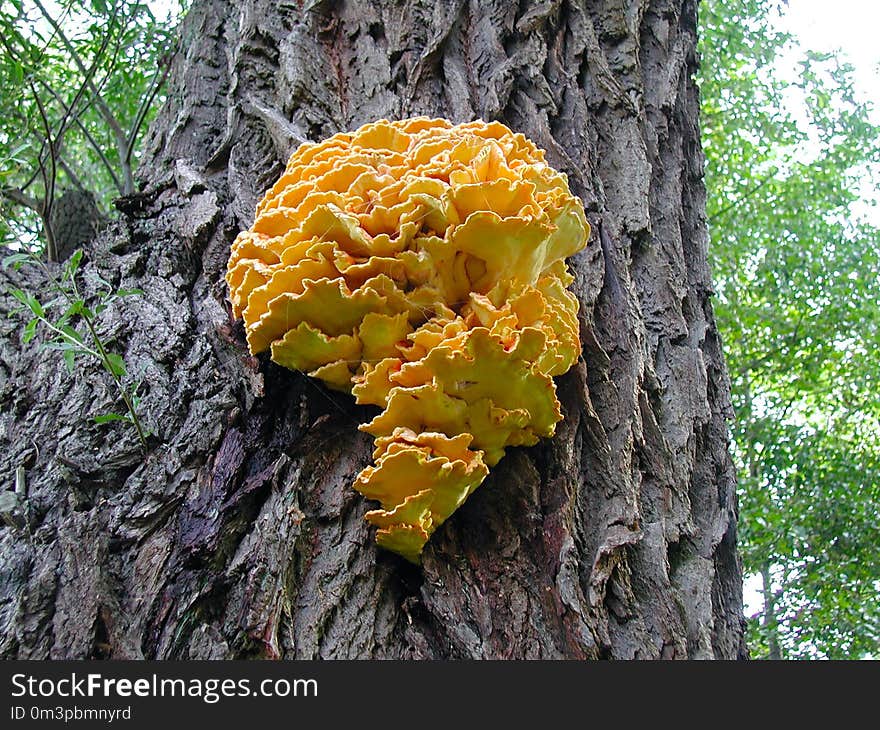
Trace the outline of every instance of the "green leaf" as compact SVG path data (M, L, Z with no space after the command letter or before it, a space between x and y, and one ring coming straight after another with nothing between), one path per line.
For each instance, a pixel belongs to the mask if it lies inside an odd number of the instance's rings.
M14 253L4 257L2 261L2 268L6 269L11 266L18 270L22 264L29 263L33 260L31 254L25 253Z
M111 412L94 416L93 419L96 424L104 424L116 421L128 421L130 420L127 415L120 414Z
M106 361L105 365L111 373L117 377L121 377L125 375L127 371L123 357L115 353L106 353Z
M78 344L59 337L59 338L43 344L44 349L63 352L70 351L78 352L82 351L82 347Z
M25 344L29 343L35 337L37 330L37 326L39 322L39 319L33 318L25 325L22 336L22 342Z
M75 373L75 362L76 352L71 349L63 352L62 356L66 367L69 374L74 375Z
M81 314L83 310L84 304L83 300L80 299L70 302L69 306L65 312L63 316L68 319Z
M83 252L82 249L76 249L67 262L67 274L69 278L73 279L78 269L83 256Z
M63 325L59 327L69 338L80 344L84 343L82 336L74 329L68 325Z
M31 294L21 289L14 288L8 290L11 295L27 307L36 317L41 318L45 316L45 313L43 308L39 301Z
M116 296L121 297L135 296L144 295L144 290L137 288L119 288L116 292Z
M26 141L10 150L8 154L10 159L18 161L22 161L19 156L24 152L31 148L31 144L29 141Z

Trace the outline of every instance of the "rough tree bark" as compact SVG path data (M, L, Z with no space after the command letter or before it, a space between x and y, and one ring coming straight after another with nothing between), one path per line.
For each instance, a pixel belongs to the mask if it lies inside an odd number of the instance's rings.
M145 458L125 424L95 426L91 416L115 408L112 382L86 362L72 378L55 352L20 343L21 319L2 318L0 457L5 488L12 489L16 469L23 466L28 494L0 532L0 620L3 657L217 658L221 657L544 658L745 657L736 535L735 477L727 451L728 384L712 312L695 70L696 0L498 0L306 2L196 0L183 24L166 103L153 127L141 162L142 191L119 201L120 217L87 249L83 285L94 292L98 278L147 292L116 303L100 316L101 331L141 380L141 416L154 432ZM595 234L587 249L571 261L581 306L582 360L557 383L565 415L555 437L532 448L512 448L486 482L433 537L420 570L376 548L363 516L369 505L349 485L369 459L371 439L355 429L371 412L303 377L247 355L241 326L232 322L222 279L231 238L252 222L254 205L300 138L319 139L379 117L419 115L501 120L540 144L583 199ZM1 275L26 286L45 286L24 270ZM14 306L4 293L0 311Z

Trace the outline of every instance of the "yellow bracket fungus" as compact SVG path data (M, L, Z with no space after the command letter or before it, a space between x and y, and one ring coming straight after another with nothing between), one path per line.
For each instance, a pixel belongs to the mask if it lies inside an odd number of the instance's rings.
M566 177L545 164L543 150L498 122L454 125L443 119L416 118L393 122L382 120L320 142L302 144L292 155L282 176L259 203L254 227L238 236L232 247L226 278L235 317L243 318L251 353L268 350L277 364L306 372L332 388L351 392L358 403L377 405L383 410L361 429L375 436L374 464L363 469L353 487L382 506L366 515L378 529L376 542L418 564L425 542L485 478L508 446L531 445L552 434L562 416L552 377L567 372L580 354L576 298L565 288L573 281L564 260L584 247L590 234L581 201L569 191Z

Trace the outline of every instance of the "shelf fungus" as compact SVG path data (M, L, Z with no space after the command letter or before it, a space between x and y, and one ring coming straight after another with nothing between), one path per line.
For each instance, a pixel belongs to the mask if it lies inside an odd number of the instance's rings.
M565 288L573 281L564 260L584 247L590 231L581 202L569 190L566 177L545 164L543 150L498 122L453 125L442 119L415 118L396 122L378 121L319 143L304 143L292 154L284 173L259 203L254 226L238 236L232 247L226 279L235 316L243 318L252 354L269 350L274 362L317 378L332 388L352 393L358 403L378 406L382 411L361 428L375 437L374 462L355 479L354 488L382 506L366 516L378 528L377 543L417 563L427 539L483 481L508 446L531 445L553 433L561 414L552 377L570 369L580 353L576 298Z

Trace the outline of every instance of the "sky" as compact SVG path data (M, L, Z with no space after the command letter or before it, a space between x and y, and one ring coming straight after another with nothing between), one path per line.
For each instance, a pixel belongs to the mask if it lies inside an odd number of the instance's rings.
M802 0L779 0L783 6L787 5L776 25L793 36L798 42L781 55L776 66L779 78L797 82L798 63L806 50L830 53L851 66L854 86L858 100L869 104L873 108L870 117L874 124L880 125L880 45L877 41L876 29L880 26L880 2L874 0ZM860 198L849 208L854 218L880 227L880 193L877 188L880 177L880 164L866 162L863 166L862 182L858 191ZM802 97L793 85L785 95L790 102L789 111L794 118L809 127ZM820 148L807 142L802 147L797 158L806 163L821 154Z
M866 99L874 101L874 120L880 124L880 43L877 38L880 27L880 3L873 0L789 0L788 7L779 23L779 27L795 35L804 48L826 52L839 52L854 66L856 84Z

